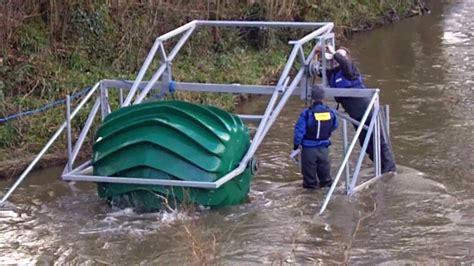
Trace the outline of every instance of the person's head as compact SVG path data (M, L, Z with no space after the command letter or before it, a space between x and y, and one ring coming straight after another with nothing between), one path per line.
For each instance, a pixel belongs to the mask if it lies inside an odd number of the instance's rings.
M340 54L345 57L348 58L350 58L350 53L349 49L348 49L345 47L341 47L343 46L339 47L336 51L336 53Z
M326 60L328 61L333 60L333 55L330 53L326 52L324 55Z
M312 88L311 92L311 96L312 100L316 102L320 102L324 99L325 95L324 89L318 85L314 85Z

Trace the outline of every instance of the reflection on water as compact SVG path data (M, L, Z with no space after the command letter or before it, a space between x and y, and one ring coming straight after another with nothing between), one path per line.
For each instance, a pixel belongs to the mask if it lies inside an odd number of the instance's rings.
M434 264L459 262L474 263L474 197L473 172L474 124L473 99L474 73L473 20L474 5L467 1L433 2L432 14L413 18L370 32L358 34L348 45L366 77L368 86L382 88L382 101L391 105L391 129L397 162L402 165L398 176L387 178L352 198L338 193L323 216L317 215L325 191L307 191L302 189L299 171L288 158L291 147L292 126L303 106L297 99L291 100L257 154L263 163L253 183L249 203L220 210L205 210L138 214L130 210L112 210L96 196L95 187L90 184L68 184L56 179L62 169L50 169L39 172L14 194L9 207L0 211L0 264L17 262L98 263L114 263L119 264L146 263L179 264L199 261L253 264L279 262L304 264L349 262L360 264L396 264L415 263ZM262 112L268 98L258 98L242 107L241 113ZM341 158L340 135L337 131L331 151L334 172ZM9 185L2 181L0 187Z

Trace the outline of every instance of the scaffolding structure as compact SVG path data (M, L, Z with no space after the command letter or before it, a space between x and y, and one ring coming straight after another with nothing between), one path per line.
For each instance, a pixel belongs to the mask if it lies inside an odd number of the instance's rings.
M70 98L66 97L66 119L40 152L1 199L0 205L4 204L9 197L26 177L40 159L66 129L68 161L62 173L62 179L66 181L79 181L193 187L211 189L218 188L243 172L287 102L291 96L298 96L303 100L307 100L309 96L305 86L306 79L310 78L307 69L316 54L317 46L313 47L309 54L305 54L303 45L313 41L319 44L324 55L326 44L335 44L333 29L334 24L330 22L278 22L256 21L220 21L194 20L161 36L156 39L134 81L112 80L102 80L97 82L72 112ZM236 93L271 95L266 108L263 114L236 114L244 121L258 122L258 127L252 139L250 147L236 168L215 182L205 182L102 176L91 175L91 163L90 159L76 167L76 159L82 148L85 140L99 112L102 120L111 112L109 100L109 90L119 90L119 100L121 107L140 103L153 93L160 92L164 94L170 93L171 88L177 91ZM172 62L180 50L196 30L201 27L246 27L269 28L297 28L312 31L300 39L288 42L292 48L282 73L276 85L253 85L177 82L173 81L172 70ZM344 156L330 189L320 210L320 215L324 212L340 179L344 175L346 193L350 196L381 177L380 142L381 135L389 141L389 106L382 108L379 102L379 89L345 89L327 88L326 59L323 55L321 64L322 83L325 88L325 97L330 99L334 97L365 97L371 99L369 104L361 121L357 121L340 112L336 113L343 121L342 132ZM371 137L374 143L374 177L362 183L358 182L360 169ZM71 122L85 105L94 100L92 108L77 139L73 145L71 129ZM351 174L349 159L354 150L357 140L363 129L368 131L356 164ZM160 59L160 64L149 81L142 81L157 53ZM347 121L358 126L352 141L348 144ZM181 36L170 52L166 52L164 43L175 36ZM298 72L290 77L290 71L295 65ZM124 99L124 92L128 93Z

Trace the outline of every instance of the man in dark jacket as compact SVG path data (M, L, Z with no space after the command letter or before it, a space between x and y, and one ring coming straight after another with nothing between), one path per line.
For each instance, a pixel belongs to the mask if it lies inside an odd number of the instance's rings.
M294 152L302 145L301 157L303 180L303 187L313 189L318 187L318 179L320 187L330 186L332 182L330 171L329 147L331 144L330 138L331 134L338 126L336 115L334 110L323 104L324 94L324 90L320 87L316 85L312 89L311 95L314 102L312 106L304 110L300 115L295 125L294 132Z
M336 51L330 46L328 46L328 52L338 64L335 68L327 70L328 83L331 88L341 88L345 89L356 88L365 88L362 76L357 68L351 60L349 50L346 48L341 48ZM360 122L370 102L369 98L336 97L335 100L340 103L349 116ZM387 143L382 134L380 143L381 151L381 172L384 173L396 171L396 167L392 153ZM367 149L367 153L372 161L374 160L373 138L370 138ZM363 129L359 137L360 146L362 146L368 130ZM372 114L371 112L368 118L366 124L368 126L371 120ZM353 126L357 129L356 125Z

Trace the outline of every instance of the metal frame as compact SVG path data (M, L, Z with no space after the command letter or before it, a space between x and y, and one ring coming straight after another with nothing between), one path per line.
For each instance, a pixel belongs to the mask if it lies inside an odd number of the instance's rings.
M306 56L302 47L310 41L315 40L319 43L335 43L333 30L334 23L245 21L212 21L194 20L157 38L150 50L134 81L114 80L103 80L97 83L71 114L69 97L67 97L66 120L29 166L0 201L0 205L4 203L62 132L67 129L67 143L68 161L62 174L62 180L73 181L102 182L136 184L193 187L211 189L216 189L244 171L291 95L299 96L304 100L308 99L303 80L307 78L305 69L310 63L316 52L316 47ZM175 88L179 91L221 92L230 93L265 94L271 96L264 113L259 115L249 114L238 114L245 121L258 121L258 127L247 152L237 167L226 175L215 182L201 182L170 180L144 179L140 178L96 176L89 174L92 168L90 160L75 168L74 163L98 112L100 107L102 121L110 112L108 90L114 88L119 89L119 102L122 107L141 103L154 90L159 90L163 93L167 93L169 83L172 79L172 61L197 28L205 26L219 27L297 28L313 30L302 38L288 42L293 47L277 84L273 86L257 85L223 84L180 82L175 82ZM379 143L380 134L379 113L379 89L354 89L346 90L326 88L326 98L339 97L371 97L371 102L363 118L360 122L338 112L338 116L343 119L343 133L344 157L338 172L322 206L320 213L324 211L343 172L345 172L345 187L347 194L352 194L361 189L364 184L356 186L359 172L367 145L363 147L354 171L352 178L350 178L349 158L352 153L358 137L363 129L368 130L366 144L373 130L374 143ZM72 144L71 121L81 109L98 90L100 88L94 104L74 146ZM160 64L149 81L142 81L157 53L159 54ZM349 146L347 146L347 121L359 125L356 133ZM182 35L169 54L165 49L164 42L178 35ZM375 147L375 177L380 177L380 149ZM296 63L300 65L298 72L291 78L290 71ZM374 110L369 126L364 125L373 109ZM327 78L324 70L322 76L323 85L327 85ZM326 66L326 60L323 55L322 61L323 70ZM129 90L124 100L123 90ZM387 133L389 128L387 123L386 128ZM388 117L388 108L386 112Z

